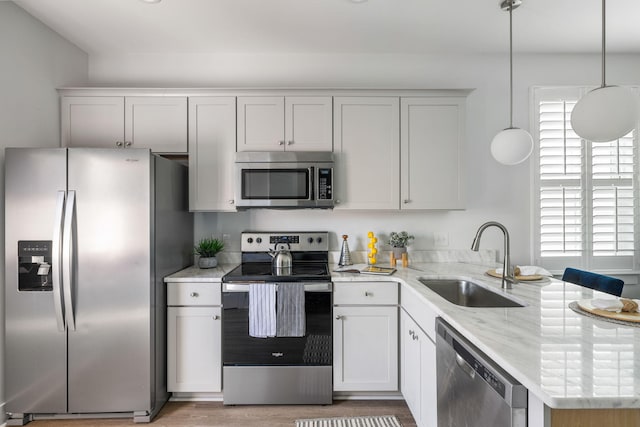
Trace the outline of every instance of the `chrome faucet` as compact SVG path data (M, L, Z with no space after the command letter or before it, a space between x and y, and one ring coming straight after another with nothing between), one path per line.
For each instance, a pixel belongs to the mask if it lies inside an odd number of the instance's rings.
M506 227L499 223L494 221L490 221L481 225L478 230L472 243L471 250L478 251L480 243L481 236L485 229L492 226L499 228L504 233L504 252L502 278L502 289L512 289L512 283L519 283L515 278L513 270L510 263L510 250L509 235Z

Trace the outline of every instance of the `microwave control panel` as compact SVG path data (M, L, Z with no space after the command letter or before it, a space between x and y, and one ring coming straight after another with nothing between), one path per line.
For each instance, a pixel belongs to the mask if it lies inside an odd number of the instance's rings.
M318 168L318 200L333 200L332 183L332 176L333 168Z

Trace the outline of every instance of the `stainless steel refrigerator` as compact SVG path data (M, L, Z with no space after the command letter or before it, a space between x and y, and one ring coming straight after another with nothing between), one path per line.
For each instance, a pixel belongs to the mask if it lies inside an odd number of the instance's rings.
M10 424L22 424L41 417L104 416L133 416L136 422L150 421L168 398L166 387L166 293L162 278L192 263L193 219L188 210L187 169L177 162L156 156L144 149L8 148L5 152L5 225L6 407Z

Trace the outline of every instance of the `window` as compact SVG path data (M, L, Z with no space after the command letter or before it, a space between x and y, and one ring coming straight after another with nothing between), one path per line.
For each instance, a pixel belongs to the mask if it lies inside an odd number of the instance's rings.
M572 130L570 120L571 112L581 95L586 92L588 88L535 88L534 93L534 138L537 142L535 154L535 219L534 234L536 262L552 270L560 271L569 266L591 270L616 271L634 269L638 252L637 233L640 228L635 214L638 210L638 178L637 131L633 132L615 141L600 143L583 140Z

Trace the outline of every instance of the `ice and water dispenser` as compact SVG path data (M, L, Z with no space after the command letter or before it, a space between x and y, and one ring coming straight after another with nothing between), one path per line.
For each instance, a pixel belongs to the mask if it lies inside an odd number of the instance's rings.
M19 265L18 274L18 291L52 291L52 273L51 269L52 261L52 241L18 241L18 261Z

